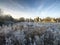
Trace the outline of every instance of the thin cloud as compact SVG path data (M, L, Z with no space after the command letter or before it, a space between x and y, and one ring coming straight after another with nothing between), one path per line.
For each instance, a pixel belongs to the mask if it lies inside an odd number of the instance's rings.
M55 17L55 16L58 17L58 16L60 13L59 13L60 11L58 11L60 6L59 5L57 5L58 3L57 3L59 1L55 2L55 0L53 0L53 3L52 0L37 0L35 1L33 0L35 2L31 3L31 0L30 0L30 4L29 1L26 1L24 2L24 0L20 0L21 2L20 4L18 0L16 0L14 1L14 0L5 0L5 2L0 4L0 8L4 9L4 11L7 15L8 13L11 14L14 18L25 17L27 18L27 17L32 17L32 18L38 16L43 18L44 17L50 16L51 17L52 16L52 17ZM49 2L47 3L47 2ZM56 12L54 13L54 12ZM3 1L2 2L3 2ZM60 4L60 3L59 3ZM2 5L1 5L2 4ZM33 4L33 5L32 4ZM57 9L58 9L58 10ZM58 15L57 15L58 14ZM53 15L53 16L52 15ZM57 16L56 15L57 15Z

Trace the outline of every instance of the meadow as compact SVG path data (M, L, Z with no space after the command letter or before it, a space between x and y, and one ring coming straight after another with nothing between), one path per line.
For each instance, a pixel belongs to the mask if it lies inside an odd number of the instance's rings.
M18 22L20 23L16 23L12 25L11 24L7 25L4 25L0 26L0 45L60 45L60 23L43 23L29 22Z

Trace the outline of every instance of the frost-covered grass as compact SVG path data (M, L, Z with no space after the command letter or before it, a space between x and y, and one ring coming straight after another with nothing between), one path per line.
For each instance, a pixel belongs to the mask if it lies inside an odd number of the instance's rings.
M60 23L41 23L27 22L21 22L19 23L14 23L16 24L5 26L7 25L0 26L0 45L60 45L59 41L60 43Z

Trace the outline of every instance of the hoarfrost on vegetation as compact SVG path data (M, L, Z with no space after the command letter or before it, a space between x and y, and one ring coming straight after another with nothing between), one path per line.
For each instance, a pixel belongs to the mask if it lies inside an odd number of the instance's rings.
M21 22L19 23L14 23L16 24L5 26L7 25L0 26L0 45L60 45L59 41L60 43L60 23L38 23L28 22L30 23L26 22Z

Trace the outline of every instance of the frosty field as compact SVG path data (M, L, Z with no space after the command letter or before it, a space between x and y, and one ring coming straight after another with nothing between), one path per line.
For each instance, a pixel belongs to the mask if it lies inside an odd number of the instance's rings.
M21 23L16 23L12 25L7 25L9 26L6 25L0 26L0 45L60 45L60 23L41 23L27 22L19 22Z

